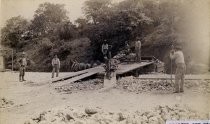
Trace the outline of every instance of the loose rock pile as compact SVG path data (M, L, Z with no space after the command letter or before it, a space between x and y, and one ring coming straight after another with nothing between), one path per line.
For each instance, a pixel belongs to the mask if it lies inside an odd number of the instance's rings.
M14 105L14 102L5 98L0 98L0 108L8 108Z
M82 91L80 90L84 91L91 90L95 90L99 89L103 87L103 80L99 79L93 79L91 80L90 80L78 82L73 83L59 87L55 88L58 92L63 92L70 93L76 91Z
M117 88L119 89L123 89L130 92L136 92L138 93L152 91L173 91L173 87L174 83L173 85L170 81L162 80L145 80L135 79L132 77L126 77L124 78L123 78L118 81Z
M160 91L173 92L174 86L174 80L172 84L170 80L148 80L136 79L131 76L130 77L126 77L119 79L116 88L118 89L122 89L126 91L139 93L143 92ZM184 87L188 89L195 89L196 92L203 92L210 93L210 82L203 80L185 80Z
M201 92L210 93L210 81L202 80L197 81L199 80L192 80L190 81L185 81L185 87L189 89L189 88L194 89L196 89L193 91L197 92Z
M169 80L148 80L136 79L131 76L129 77L125 77L118 80L116 85L115 88L126 91L131 92L141 93L144 92L157 92L161 91L166 92L173 92L174 88L174 83L170 83L172 82ZM94 79L90 80L72 83L61 87L57 87L56 90L59 92L71 93L75 91L79 91L96 90L101 89L103 86L103 79ZM188 89L195 89L196 92L203 92L210 93L210 82L203 80L204 81L198 80L185 80L184 87Z
M186 106L175 105L173 106L158 106L152 110L143 112L137 111L132 113L126 112L104 112L104 111L100 109L87 108L83 111L80 111L74 110L68 107L64 109L46 111L39 114L26 121L25 124L38 124L36 123L43 124L74 124L165 124L166 119L167 120L183 120L204 119L208 119L207 115L199 113L199 114Z

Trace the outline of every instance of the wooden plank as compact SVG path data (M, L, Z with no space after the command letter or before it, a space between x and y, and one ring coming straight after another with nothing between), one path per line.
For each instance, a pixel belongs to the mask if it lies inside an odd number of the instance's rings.
M104 69L100 67L95 68L90 70L87 71L89 72L76 76L64 81L57 83L53 83L52 85L56 86L60 86L70 83L83 79L94 75L98 73L100 73L104 71Z
M54 83L58 81L65 80L79 75L87 73L88 72L75 72L75 73L67 75L60 77L53 78L52 81Z
M62 86L67 84L72 83L76 81L80 80L93 75L97 73L98 72L87 72L87 73L77 76L67 80L57 83L53 83L52 85L57 87Z
M74 74L71 73L71 74L60 77L57 77L51 80L51 82L55 82L68 79L73 77L78 76L82 74L83 74L96 70L103 67L100 66L99 66L92 68L83 70L76 72L72 73Z
M154 63L154 61L150 62L143 62L139 63L127 64L119 64L117 72L115 72L119 75L120 74L128 73L126 72L132 71L139 68L149 65Z
M57 87L72 83L79 80L92 76L100 72L97 71L95 72L90 72L77 76L72 78L59 83L56 83L52 84L52 85Z

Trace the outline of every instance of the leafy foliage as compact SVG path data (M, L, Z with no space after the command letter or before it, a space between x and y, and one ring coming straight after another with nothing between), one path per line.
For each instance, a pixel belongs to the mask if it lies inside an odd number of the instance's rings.
M67 12L64 8L64 5L62 4L53 4L49 3L45 2L47 3L40 4L38 9L35 11L34 18L32 21L31 28L35 34L40 36L41 35L49 34L54 32L59 24L68 20Z
M6 25L2 30L1 32L2 44L9 47L16 49L18 48L22 48L24 44L24 41L22 40L22 36L24 32L28 30L28 24L29 24L27 20L20 16L16 16L18 17L12 17L11 19L7 20Z
M68 71L69 66L75 59L79 62L89 62L103 59L101 51L101 46L105 39L112 45L112 54L113 56L125 47L125 42L128 42L132 48L137 37L141 39L143 47L143 55L152 55L166 63L166 66L170 66L168 58L168 52L170 49L170 45L178 39L185 36L181 33L182 27L185 22L185 17L186 13L183 13L185 8L183 2L178 0L174 1L158 0L125 0L115 4L110 0L86 0L83 7L84 17L76 19L74 23L70 21L67 15L67 11L62 4L53 4L47 2L39 5L38 9L35 11L34 18L29 22L20 16L14 17L8 20L6 25L2 30L2 43L7 46L17 50L18 53L23 50L29 53L29 58L35 62L32 70L36 70L49 71L51 67L50 62L54 54L58 54L63 66L60 68L64 71Z

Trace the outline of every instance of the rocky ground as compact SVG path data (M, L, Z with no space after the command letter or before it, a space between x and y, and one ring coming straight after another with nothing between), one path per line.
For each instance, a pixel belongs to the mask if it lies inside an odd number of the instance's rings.
M13 106L14 105L13 101L9 100L5 98L0 98L0 108L8 108Z
M118 80L116 85L113 88L129 92L134 92L138 94L138 93L147 92L162 92L169 93L173 92L174 88L174 83L170 83L172 82L169 80L145 80L135 78L131 76L127 77L124 77ZM68 93L69 93L81 91L93 90L97 90L103 88L103 80L101 79L92 79L90 80L73 83L59 87L54 88L59 92ZM186 80L185 82L185 86L187 89L191 89L195 92L197 92L210 93L210 81L206 80Z
M69 84L70 85L66 85L59 87L57 87L54 89L61 93L66 93L70 94L69 93L81 91L82 93L82 91L93 90L97 90L103 88L103 80L101 79L90 79L92 80L78 82Z
M119 79L113 88L104 92L100 92L103 86L103 80L99 79L93 79L91 80L78 82L66 85L62 87L55 87L52 85L47 83L43 83L43 80L49 79L52 75L49 73L26 73L26 82L18 82L18 73L11 73L7 72L5 73L1 73L2 79L1 77L0 94L0 123L3 124L75 124L164 124L166 120L196 120L194 119L204 120L208 119L210 98L210 82L202 80L185 80L185 93L173 94L173 83L169 80L142 80L131 77L127 77Z
M25 122L25 124L45 124L49 123L56 124L60 123L61 124L68 124L66 123L73 124L124 124L165 124L166 120L189 120L189 119L193 120L200 119L204 119L204 120L208 118L208 115L203 114L203 115L199 114L195 111L191 109L186 106L182 106L175 104L177 105L171 106L160 106L160 105L154 108L149 111L136 111L132 113L124 112L120 112L116 113L112 112L106 112L102 110L100 109L102 108L87 108L83 111L79 112L78 111L73 109L74 108L67 107L63 109L55 110L51 110L42 112Z

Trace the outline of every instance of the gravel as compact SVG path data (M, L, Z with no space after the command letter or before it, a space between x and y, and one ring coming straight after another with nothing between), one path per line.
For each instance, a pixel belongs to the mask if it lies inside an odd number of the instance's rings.
M174 82L170 83L172 82L169 80L148 80L136 79L131 76L129 77L125 77L118 80L116 87L118 89L122 89L129 92L135 92L137 93L158 91L169 92L173 92L174 86ZM203 80L185 80L184 87L186 89L192 89L196 92L201 92L210 93L210 82Z
M174 81L172 84L170 80L145 80L133 78L134 77L130 76L128 77L124 77L120 79L117 81L117 85L114 88L125 91L130 92L140 93L145 92L173 92L174 88ZM103 79L92 79L90 80L72 83L67 85L55 88L58 92L70 93L80 91L97 90L103 88ZM210 83L209 81L201 80L185 80L184 87L186 89L191 89L195 92L199 92L210 93Z
M165 124L166 119L167 120L181 120L206 119L208 118L207 114L198 113L195 111L186 106L182 106L175 104L177 105L169 106L157 106L151 110L142 112L143 111L127 112L128 111L119 112L113 113L115 112L106 112L101 109L92 108L88 108L88 110L94 110L94 114L89 114L86 112L87 108L82 111L75 110L68 107L64 108L65 109L53 110L45 111L32 117L32 118L26 121L25 124L49 124L47 123L56 124L108 124Z
M90 80L78 82L73 83L59 87L54 88L59 92L72 93L72 92L83 91L94 90L101 89L103 86L103 80L101 79L94 79Z
M4 98L0 98L0 108L9 108L13 106L14 104L14 102L3 97Z

